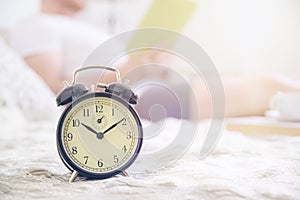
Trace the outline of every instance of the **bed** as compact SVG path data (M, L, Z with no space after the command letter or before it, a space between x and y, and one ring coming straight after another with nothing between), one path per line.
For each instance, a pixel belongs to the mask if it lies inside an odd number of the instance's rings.
M195 122L173 119L166 119L161 126L161 122L153 123L142 121L149 133L153 132L146 127L162 127L161 132L152 140L146 138L141 153L155 152L167 145L176 132L177 124L183 124L189 127L197 124L196 138L182 156L160 167L156 165L145 165L141 155L128 170L130 177L118 176L103 180L88 180L81 178L72 183L68 183L71 173L61 162L56 149L55 130L60 110L54 109L54 97L45 84L26 65L23 60L2 42L0 37L0 123L1 127L0 136L0 199L93 199L160 199L300 199L300 137L274 134L250 136L237 132L223 130L222 135L213 151L202 160L200 153L205 133L209 125L209 121ZM156 158L155 162L161 164L164 160L164 154Z
M139 160L129 168L129 177L118 176L103 180L87 180L81 177L72 183L68 183L71 173L61 162L56 149L55 132L56 121L51 120L38 122L28 121L20 111L2 107L0 113L1 126L0 143L0 199L90 199L94 198L101 199L150 199L300 199L300 136L271 135L247 136L237 132L229 132L224 130L220 139L214 150L205 159L200 159L200 141L196 138L190 148L181 158L170 164L158 169L147 169L135 171L135 165L139 165ZM166 137L174 132L177 123L192 123L188 121L181 121L177 119L167 119L162 134ZM158 144L146 140L142 151L156 150ZM202 131L206 129L209 122L200 122L200 127L197 134L201 135ZM168 141L167 137L162 141Z

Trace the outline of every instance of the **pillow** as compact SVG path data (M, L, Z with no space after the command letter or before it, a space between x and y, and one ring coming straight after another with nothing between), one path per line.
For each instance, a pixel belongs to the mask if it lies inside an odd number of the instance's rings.
M53 119L58 115L58 110L55 105L55 97L54 95L44 81L26 64L24 60L11 49L4 41L0 36L0 107L3 106L10 108L16 109L20 109L23 113L27 119L34 120L46 120Z

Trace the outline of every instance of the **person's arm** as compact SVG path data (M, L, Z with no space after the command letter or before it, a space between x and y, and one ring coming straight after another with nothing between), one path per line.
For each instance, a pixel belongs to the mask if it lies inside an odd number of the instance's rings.
M70 84L70 80L67 80L68 78L63 76L63 68L66 66L63 66L63 54L59 51L53 51L46 53L38 54L25 57L25 60L30 67L45 81L52 91L56 94L63 88L63 80L64 82L66 79ZM167 56L160 53L155 52L151 52L140 56L132 57L125 63L118 63L119 67L118 67L120 71L122 76L139 66L145 64L166 60ZM94 84L98 81L106 83L116 82L115 74L110 72L108 73L99 73L89 74L89 76L83 76L83 80L86 85Z
M143 79L146 77L150 77L165 78L167 75L167 71L161 70L161 68L156 68L152 71L144 71L140 69L146 69L142 66L150 66L156 64L161 65L170 66L172 62L172 57L169 53L161 51L151 50L146 50L148 51L143 51L133 54L128 55L127 59L124 63L124 60L119 60L110 66L117 68L120 72L123 81L128 79L132 82L139 82L137 81ZM100 74L99 72L98 81L105 83L109 83L117 81L116 80L115 74L111 72L104 71ZM97 80L95 77L86 77L93 81ZM88 84L95 83L91 82Z
M62 53L58 52L48 52L50 53L46 53L25 57L25 60L30 67L45 81L52 91L56 94L63 88L63 81L67 79L66 78L62 76L63 58L63 57Z
M263 115L265 111L269 110L269 103L271 98L278 92L300 92L300 82L295 80L293 81L282 76L268 76L264 77L258 77L236 78L224 78L223 82L225 95L225 105L226 117L255 116ZM211 117L212 111L211 97L203 81L198 81L200 82L195 83L193 89L195 94L196 94L200 111L200 118L206 118Z

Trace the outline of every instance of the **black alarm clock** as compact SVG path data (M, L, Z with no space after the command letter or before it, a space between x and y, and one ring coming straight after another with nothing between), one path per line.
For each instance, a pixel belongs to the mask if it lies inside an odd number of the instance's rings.
M72 171L72 175L69 182L74 181L78 175L88 178L95 179L102 179L109 178L118 174L128 175L125 171L136 159L141 149L143 137L143 131L140 119L136 111L130 104L137 104L137 97L129 87L121 82L119 71L114 67L91 66L78 69L74 73L72 85L66 86L57 96L56 100L58 106L67 105L58 122L56 137L58 153L61 159L68 169ZM103 91L91 91L84 85L75 83L77 73L81 71L91 69L100 69L109 70L115 72L117 77L117 82L106 85L102 83L97 83L97 88L102 88Z

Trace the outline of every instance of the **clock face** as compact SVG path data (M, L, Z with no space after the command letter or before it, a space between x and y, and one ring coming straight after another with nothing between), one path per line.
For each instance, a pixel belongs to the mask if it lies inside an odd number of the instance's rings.
M129 167L136 158L140 150L142 142L142 129L140 121L136 113L132 107L122 99L113 95L106 93L91 93L80 98L67 108L60 119L57 131L58 150L63 161L71 170L75 170L81 175L93 178L107 178L117 174Z

